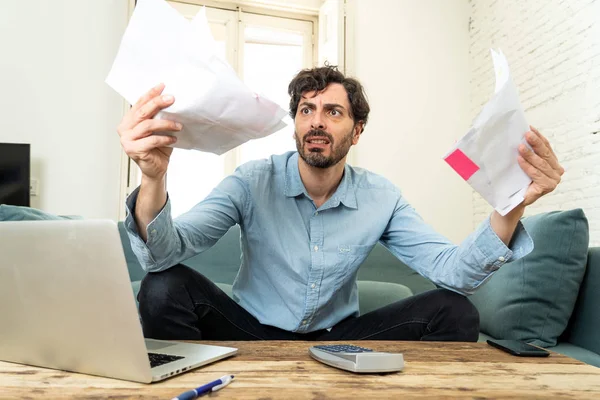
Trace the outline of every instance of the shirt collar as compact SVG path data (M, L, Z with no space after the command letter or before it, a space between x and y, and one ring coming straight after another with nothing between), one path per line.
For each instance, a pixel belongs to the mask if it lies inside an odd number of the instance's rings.
M295 197L301 194L305 194L308 198L308 195L300 177L298 165L298 160L299 156L298 152L295 152L288 158L286 166L285 188L285 192L284 192L287 197Z
M333 195L328 201L332 207L339 205L339 203L343 203L346 207L356 209L357 205L356 195L352 179L352 169L347 163L344 167L344 173L341 181L337 189ZM299 154L296 152L287 160L286 170L286 174L284 194L288 197L295 197L303 194L308 198L310 198L301 180L298 165Z

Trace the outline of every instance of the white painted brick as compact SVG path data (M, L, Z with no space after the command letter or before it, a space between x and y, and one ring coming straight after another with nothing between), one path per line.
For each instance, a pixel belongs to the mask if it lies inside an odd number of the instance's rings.
M555 191L545 196L527 209L526 216L542 212L578 208L584 209L590 225L590 245L600 246L600 50L600 0L507 0L503 1L485 0L471 0L470 49L471 84L471 117L475 117L493 94L494 77L489 48L500 48L507 57L528 121L539 129L549 140L566 172L561 183ZM488 216L492 209L477 193L473 193L474 222L478 224Z

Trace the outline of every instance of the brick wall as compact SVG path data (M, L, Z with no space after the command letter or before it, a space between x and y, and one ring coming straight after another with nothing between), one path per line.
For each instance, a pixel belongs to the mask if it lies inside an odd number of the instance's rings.
M600 247L600 0L470 0L471 14L470 24L471 118L475 117L494 92L494 77L489 48L501 48L507 58L529 123L539 129L550 141L566 172L560 185L554 192L545 196L527 209L526 215L555 210L583 208L589 220L591 245ZM478 224L491 213L491 208L478 194L474 193L474 223Z

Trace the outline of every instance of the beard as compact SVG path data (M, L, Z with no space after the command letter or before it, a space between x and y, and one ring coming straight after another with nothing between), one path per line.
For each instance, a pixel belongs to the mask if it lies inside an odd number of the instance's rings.
M296 131L295 136L297 151L302 159L310 166L318 168L328 168L340 162L347 155L352 144L353 128L347 135L343 136L339 144L336 145L332 136L325 131L317 129L311 130L303 136L302 141ZM323 153L323 149L318 148L314 148L310 150L306 150L307 139L319 137L328 139L331 149L330 156L325 156Z

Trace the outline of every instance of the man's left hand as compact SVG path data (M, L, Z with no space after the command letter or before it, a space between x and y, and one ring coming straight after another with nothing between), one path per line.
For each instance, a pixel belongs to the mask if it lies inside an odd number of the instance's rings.
M533 203L544 195L553 191L561 181L561 177L564 173L564 168L560 165L556 156L550 145L549 141L534 127L530 126L531 130L525 134L526 141L532 147L533 151L523 144L519 145L519 153L518 162L522 169L532 180L532 182L526 192L522 206L527 206Z

